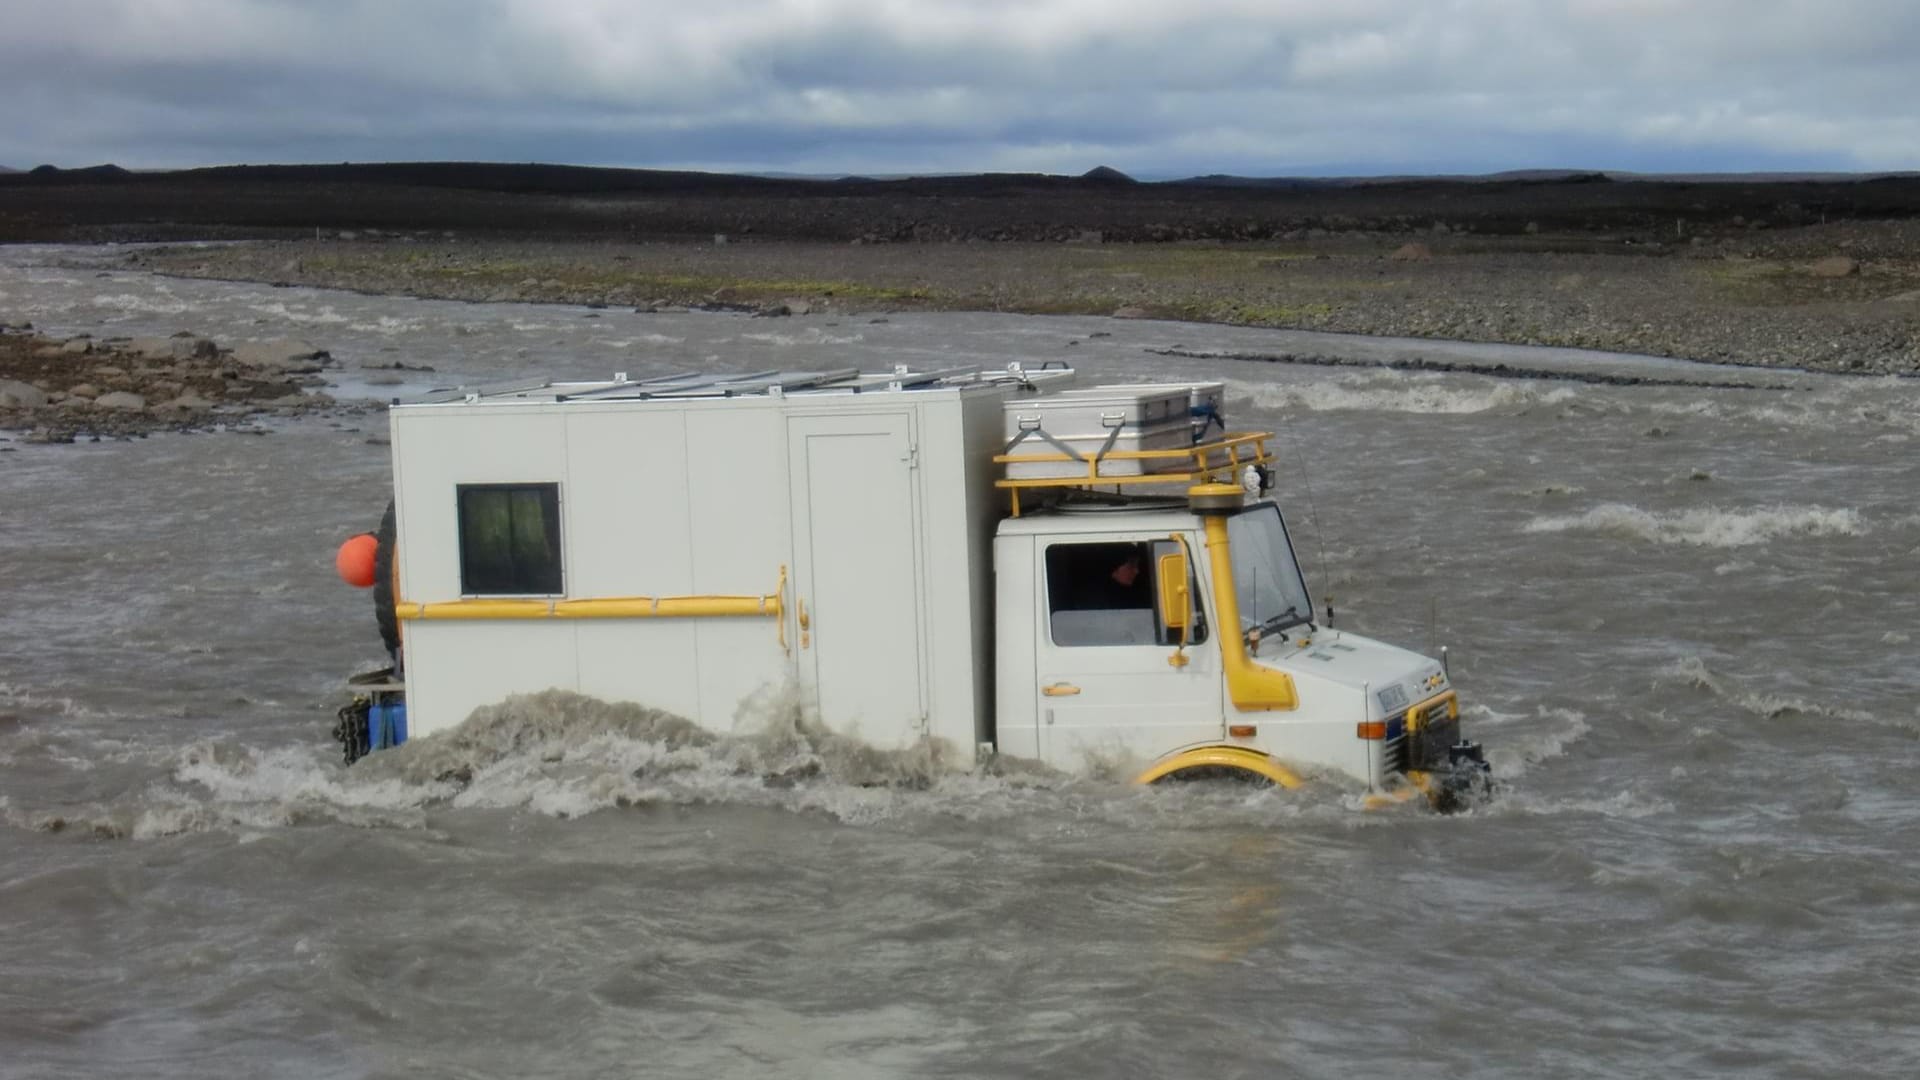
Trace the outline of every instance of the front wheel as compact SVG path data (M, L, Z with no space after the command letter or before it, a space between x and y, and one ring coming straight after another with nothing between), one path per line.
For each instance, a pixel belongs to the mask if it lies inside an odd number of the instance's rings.
M1222 779L1269 784L1291 789L1299 787L1302 781L1298 774L1268 755L1259 751L1237 746L1205 746L1176 753L1163 758L1136 777L1137 783L1150 784L1165 780Z

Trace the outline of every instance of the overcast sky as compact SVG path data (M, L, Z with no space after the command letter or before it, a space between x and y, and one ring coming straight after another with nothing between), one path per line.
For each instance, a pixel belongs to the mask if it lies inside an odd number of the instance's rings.
M0 165L167 167L235 163L407 160L494 160L809 173L1020 171L1078 173L1103 163L1138 176L1364 174L1561 167L1675 171L1920 169L1920 0L680 0L5 0L0 15Z

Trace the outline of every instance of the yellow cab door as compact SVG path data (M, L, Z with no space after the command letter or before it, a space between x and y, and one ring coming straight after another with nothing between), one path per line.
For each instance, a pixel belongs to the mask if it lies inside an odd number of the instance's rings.
M1035 574L1040 584L1036 634L1037 743L1042 761L1071 771L1115 774L1143 765L1175 748L1224 738L1223 689L1220 660L1196 571L1187 560L1185 545L1162 535L1048 536L1035 545ZM1177 577L1185 577L1186 626L1167 607L1180 592Z

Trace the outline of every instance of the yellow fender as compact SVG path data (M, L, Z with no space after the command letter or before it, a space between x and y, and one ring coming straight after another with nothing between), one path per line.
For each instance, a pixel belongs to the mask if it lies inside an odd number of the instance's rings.
M1287 789L1298 788L1303 783L1299 775L1267 754L1249 748L1224 745L1214 745L1185 750L1160 759L1137 777L1135 783L1148 784L1185 770L1203 767L1234 769L1259 776Z

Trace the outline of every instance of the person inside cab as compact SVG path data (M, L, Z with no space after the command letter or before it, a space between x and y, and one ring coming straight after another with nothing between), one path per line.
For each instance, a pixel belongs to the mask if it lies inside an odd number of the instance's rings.
M1053 544L1046 552L1051 630L1056 645L1149 645L1158 643L1152 576L1148 568L1148 545L1141 543L1110 543Z

